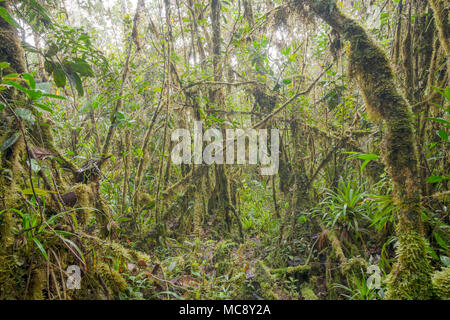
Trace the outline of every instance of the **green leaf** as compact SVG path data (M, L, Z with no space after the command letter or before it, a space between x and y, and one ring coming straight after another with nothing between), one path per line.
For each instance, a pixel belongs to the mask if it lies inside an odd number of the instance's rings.
M4 75L3 78L4 81L9 80L19 80L20 82L21 78L20 80L20 75L15 73L11 73L11 74Z
M9 13L4 7L0 7L0 16L9 24L17 28L19 28L21 29L20 25L13 19Z
M21 44L21 45L26 51L34 53L39 54L39 50L35 47L31 45L26 42L22 41Z
M47 261L49 261L49 259L45 249L44 248L42 244L38 239L34 237L33 240L37 246L40 251Z
M66 100L66 97L58 95L45 93L41 96L57 99Z
M430 176L429 178L428 176L427 182L430 183L435 183L440 182L444 179L443 178L442 176Z
M44 22L44 24L49 23L51 23L51 20L46 11L44 7L35 0L29 0L34 10L36 10L39 14L42 22Z
M449 249L446 243L445 242L438 233L434 232L434 234L433 234L437 242L441 247L442 248L446 251L449 251Z
M174 297L179 300L180 300L184 299L177 294L173 292L169 291L162 291L160 292L155 293L152 297L155 297L163 294L170 295Z
M42 93L40 90L35 90L29 89L31 90L27 90L27 95L31 101L35 101L41 98L43 94Z
M446 124L450 124L450 121L446 120L442 118L427 118L427 120L431 120L432 121L444 123Z
M361 173L365 167L365 166L372 160L368 159L364 161L360 168Z
M443 176L430 176L427 180L428 183L436 183L441 182L441 181L450 179L450 176L445 175Z
M34 103L34 107L36 107L43 110L48 112L53 113L53 110L49 107L43 104L39 103Z
M67 214L67 212L63 211L65 212L61 212L52 216L47 220L47 224L52 225L55 221L58 218L64 215L65 214Z
M0 69L4 69L9 67L11 65L7 62L0 62Z
M71 216L74 223L75 229L76 230L78 230L79 229L78 224L78 222L75 214L73 213L75 212L69 212L69 213Z
M54 44L51 44L48 50L45 55L46 56L51 58L52 56L56 55L56 54L58 51L59 50L57 45L53 43Z
M14 87L20 91L24 93L27 93L28 89L27 89L16 82L11 80L7 80L6 82L5 80L5 83L10 85Z
M449 141L449 137L447 133L446 134L445 130L441 130L443 129L439 130L438 129L437 134L445 141Z
M446 99L446 100L450 102L450 86L447 86L445 90L444 95Z
M33 76L27 73L24 73L22 74L24 79L26 79L31 89L35 89L36 88L36 84L34 79Z
M361 154L356 157L363 160L370 160L368 161L372 160L380 158L379 157L378 155L374 154Z
M56 86L62 88L67 84L67 81L66 76L64 72L61 68L58 68L53 71L53 76Z
M2 152L4 151L13 145L17 141L21 134L19 133L15 133L14 135L9 138L5 141L4 142L0 148L0 152Z
M76 59L76 61L70 63L70 68L71 66L72 70L76 72L81 76L91 77L94 76L93 70L91 68L87 62L81 59Z
M48 60L47 59L44 63L44 68L47 73L51 74L55 69L55 64L52 62Z
M26 121L33 123L34 123L35 119L35 118L31 110L29 109L21 108L17 108L15 111L18 116L19 116Z
M62 238L64 242L68 243L69 244L73 247L74 247L76 251L77 251L80 256L80 257L85 264L84 254L83 256L83 254L79 247L72 241L66 238Z
M450 87L446 87L444 92L443 92L438 88L434 86L432 86L432 88L446 98L447 101L450 101Z
M432 258L437 260L439 259L435 251L429 246L427 246L427 250L430 255Z
M81 79L80 78L77 73L72 73L69 78L76 89L79 95L82 96L84 95L84 92Z
M125 115L123 114L124 113L119 111L115 113L115 115L116 119L121 120L125 119Z
M69 236L78 237L78 235L67 231L59 230L55 230L56 233L62 236Z

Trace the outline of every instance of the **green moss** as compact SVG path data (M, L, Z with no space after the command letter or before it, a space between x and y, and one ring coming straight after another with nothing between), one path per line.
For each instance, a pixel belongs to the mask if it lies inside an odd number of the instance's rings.
M437 296L443 300L450 300L450 267L445 267L442 271L438 271L433 274L432 279L432 283L435 289Z
M0 61L6 61L10 64L10 68L6 69L6 73L21 73L25 72L25 67L24 54L20 42L16 28L10 24L2 18L0 18ZM0 2L0 6L6 8L7 11L10 12L10 2L11 1L8 0Z
M93 211L94 203L95 199L95 195L92 189L92 185L80 184L74 185L73 191L76 195L77 199L76 207L81 209L77 211L78 223L84 227L90 220L91 215Z
M43 300L44 298L43 294L43 290L46 286L46 281L45 272L43 268L37 265L32 274L31 286L29 294L28 299L35 300Z
M233 242L227 241L221 241L216 244L215 252L213 258L213 263L214 263L217 275L223 275L230 271L230 266L232 262L231 260L232 260L230 255L232 250L235 245Z
M305 274L309 272L311 268L311 266L307 265L298 265L300 266L296 266L283 268L274 269L270 270L271 273L276 274L282 276L288 276L302 274L300 275Z
M386 280L387 284L387 299L400 300L412 299L417 300L431 299L433 296L433 291L431 285L431 270L426 252L427 245L423 236L415 231L411 230L408 232L403 231L399 233L399 245L397 251L397 260L391 273Z
M348 275L359 274L367 269L368 265L368 264L363 258L359 257L354 257L349 259L347 263L341 266L341 270L343 274Z
M7 255L4 250L0 249L0 300L12 300L19 299L23 298L23 291L26 285L24 274L25 274L24 269L20 269L16 263L11 255Z
M349 63L351 76L357 79L361 88L367 111L375 117L386 121L387 132L384 138L384 160L394 184L395 199L400 207L400 219L397 231L399 240L398 259L394 266L388 282L388 298L395 299L429 299L431 295L430 267L428 263L425 239L422 234L422 224L420 218L420 189L418 171L418 158L411 109L407 101L398 91L395 85L393 73L387 57L383 51L369 36L362 26L355 21L345 16L337 7L335 0L307 1L316 13L349 41L351 46Z
M305 284L302 285L300 290L301 292L301 294L305 301L306 300L320 300L309 285L305 283Z
M10 211L6 211L1 214L0 215L0 241L2 249L6 248L13 244L14 240L13 234L12 233L12 229L14 225L14 219L12 214Z
M118 271L112 268L105 263L99 262L96 267L96 272L95 270L96 275L100 277L103 281L109 290L110 289L113 293L117 294L125 290L128 286L125 280Z
M448 17L449 15L449 9L444 7L449 3L445 4L445 1L437 0L431 0L429 1L434 12L434 18L436 27L439 32L439 38L442 45L448 57L450 54L450 25ZM447 59L447 64L450 68L450 63ZM450 72L448 69L447 72Z
M274 300L278 300L278 296L273 290L275 287L275 281L273 277L270 273L270 271L268 267L264 265L264 263L259 259L255 264L255 275L254 280L260 285L260 290L259 294L265 299Z

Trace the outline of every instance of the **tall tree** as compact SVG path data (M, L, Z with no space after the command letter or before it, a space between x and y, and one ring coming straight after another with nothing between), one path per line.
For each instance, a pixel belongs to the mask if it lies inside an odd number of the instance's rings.
M397 260L388 279L388 290L387 297L391 299L428 299L432 297L431 270L427 256L427 245L423 234L421 216L421 196L419 183L417 150L411 109L405 97L401 95L395 85L392 71L388 60L384 52L369 36L364 28L355 21L345 15L337 8L336 1L322 0L317 1L309 0L307 1L298 1L299 6L309 5L310 9L343 36L351 45L349 63L352 69L352 74L357 80L362 91L366 107L373 117L378 117L384 120L386 124L386 132L384 138L384 160L387 166L394 185L397 205L399 212L397 230L399 245L397 251Z

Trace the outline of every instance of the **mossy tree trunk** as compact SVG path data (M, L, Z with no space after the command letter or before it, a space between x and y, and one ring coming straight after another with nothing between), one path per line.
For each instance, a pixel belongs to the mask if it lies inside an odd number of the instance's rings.
M0 204L0 211L9 207L15 202L13 194L16 182L20 179L22 173L21 160L24 156L24 145L23 138L19 138L16 142L0 154L0 167L2 171L0 183L0 195L1 199ZM21 73L25 72L25 64L23 51L20 45L20 41L16 29L0 16L0 62L8 62L10 66L3 70L3 75L14 73ZM18 127L17 119L5 109L1 112L0 133L0 142L3 142L14 134L18 134ZM17 98L15 91L12 89L2 93L2 97L7 100L8 103ZM9 5L10 1L2 1L0 7L5 8L9 13Z
M20 187L22 177L24 170L22 166L26 156L24 139L21 135L19 139L7 149L0 153L0 213L0 253L0 299L10 299L23 298L23 294L17 291L17 284L20 280L20 273L18 267L11 258L14 250L14 236L12 231L15 224L14 218L12 212L7 209L17 206L20 201L20 195L18 191ZM0 16L0 62L8 62L10 66L3 71L3 75L14 73L21 73L25 72L25 67L24 54L20 44L20 40L16 29ZM7 138L20 134L18 120L5 108L0 114L0 144L1 146ZM2 100L5 99L9 103L20 98L14 90L11 89L6 91L2 92ZM9 12L10 1L2 1L0 7L5 8Z
M216 164L214 172L215 176L215 187L211 196L208 202L209 208L214 212L223 212L226 225L227 231L231 232L231 227L232 221L230 213L231 202L229 192L229 183L226 169L224 164ZM218 82L223 80L223 64L221 60L221 27L220 23L221 11L221 0L211 0L211 19L212 35L213 73L214 81ZM211 88L209 93L210 101L213 105L214 108L221 109L225 104L225 99L222 86L217 88ZM222 129L223 139L223 143L226 144L224 128Z
M351 46L349 64L352 68L352 74L357 80L362 90L367 112L386 121L386 132L384 138L384 160L387 166L394 185L396 202L399 209L399 218L397 229L399 244L397 251L398 258L389 276L387 298L392 299L428 299L432 297L432 287L430 279L431 270L427 256L427 245L423 234L421 216L421 197L418 172L418 160L411 108L406 100L398 91L395 85L392 70L385 54L380 47L371 40L363 27L353 20L344 15L337 7L334 0L298 1L300 7L306 3L314 12L350 42Z
M447 65L448 69L447 72L450 72L450 33L449 12L449 8L450 2L447 0L428 0L434 12L434 19L437 30L438 28L440 41L443 48L447 57Z

